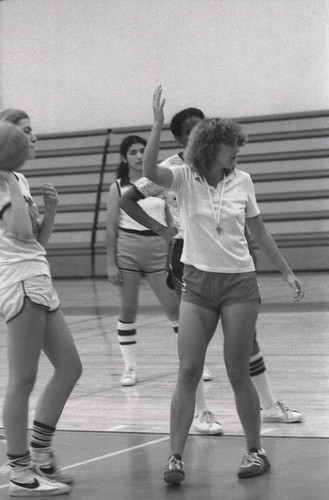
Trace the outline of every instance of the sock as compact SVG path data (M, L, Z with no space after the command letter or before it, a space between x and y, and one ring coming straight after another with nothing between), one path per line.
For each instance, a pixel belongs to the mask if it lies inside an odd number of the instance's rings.
M170 323L173 329L174 333L178 334L178 320L174 320L176 321L170 321Z
M9 467L10 467L10 478L18 482L23 483L33 482L33 478L28 474L28 470L30 469L31 465L31 456L29 451L28 451L22 455L17 455L7 454Z
M249 372L256 389L258 393L261 408L264 409L270 408L276 400L272 393L272 392L262 353L259 351L258 353L250 357L249 364Z
M117 333L121 351L124 361L126 368L136 368L136 343L137 345L136 336L136 323L123 322L119 320L117 324Z
M56 428L47 425L34 420L32 428L30 448L31 450L31 455L33 463L38 466L44 471L49 473L53 472L54 465L53 462L53 454L51 450L52 446L52 441Z
M55 428L34 420L33 423L31 436L31 440L30 444L32 453L40 451L41 452L47 452L51 450L52 441L56 428Z
M199 382L196 390L195 411L195 415L202 412L207 411L209 410L205 401L204 386L204 382L201 375L201 378Z

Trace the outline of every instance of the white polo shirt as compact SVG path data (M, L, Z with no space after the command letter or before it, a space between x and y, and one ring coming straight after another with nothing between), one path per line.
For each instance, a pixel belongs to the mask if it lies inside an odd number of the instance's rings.
M233 273L251 272L255 270L253 260L250 255L245 235L245 219L257 216L260 212L256 199L253 185L250 175L243 171L236 169L225 178L225 185L222 193L223 181L218 184L216 188L207 185L206 181L187 165L182 166L172 169L173 181L171 188L177 196L179 215L184 243L181 259L183 263L191 265L201 270L210 272ZM217 233L214 213L217 214L220 203L221 194L222 198L220 213L221 234Z

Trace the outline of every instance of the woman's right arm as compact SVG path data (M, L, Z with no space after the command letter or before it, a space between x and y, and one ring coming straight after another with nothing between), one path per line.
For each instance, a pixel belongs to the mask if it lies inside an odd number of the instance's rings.
M19 183L13 173L2 170L0 170L0 180L6 181L8 184L10 192L10 205L3 213L2 217L6 233L10 236L18 239L25 240L35 239L35 237L33 233L32 224L27 203L24 198L20 189Z
M115 182L110 187L107 205L106 237L107 264L108 266L108 278L111 283L115 285L119 285L122 281L122 276L120 271L117 266L116 257L117 230L118 226L119 212L119 196L117 187Z
M153 108L154 120L150 135L144 152L143 165L143 174L152 181L157 184L167 188L171 187L173 179L172 171L166 167L160 166L158 164L158 158L161 132L164 121L164 115L163 108L164 110L165 99L161 100L162 91L162 87L158 86L153 95Z

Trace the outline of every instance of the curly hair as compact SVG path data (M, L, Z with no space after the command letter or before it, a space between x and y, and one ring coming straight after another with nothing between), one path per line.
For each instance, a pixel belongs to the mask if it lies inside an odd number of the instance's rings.
M218 152L218 148L223 144L243 146L246 141L246 136L243 132L239 124L233 120L221 118L203 119L199 124L194 127L190 134L187 146L185 150L184 157L186 161L191 167L195 171L202 175L206 175Z

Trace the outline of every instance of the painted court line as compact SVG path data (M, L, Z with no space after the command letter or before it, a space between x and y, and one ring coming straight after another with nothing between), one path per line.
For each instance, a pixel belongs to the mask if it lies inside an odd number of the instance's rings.
M66 470L74 468L99 461L119 455L125 453L156 444L170 439L169 435L165 437L145 443L128 448L126 448L121 450L97 457L73 464L68 466L62 467L63 470ZM0 486L0 490L3 489L8 488L8 484Z

